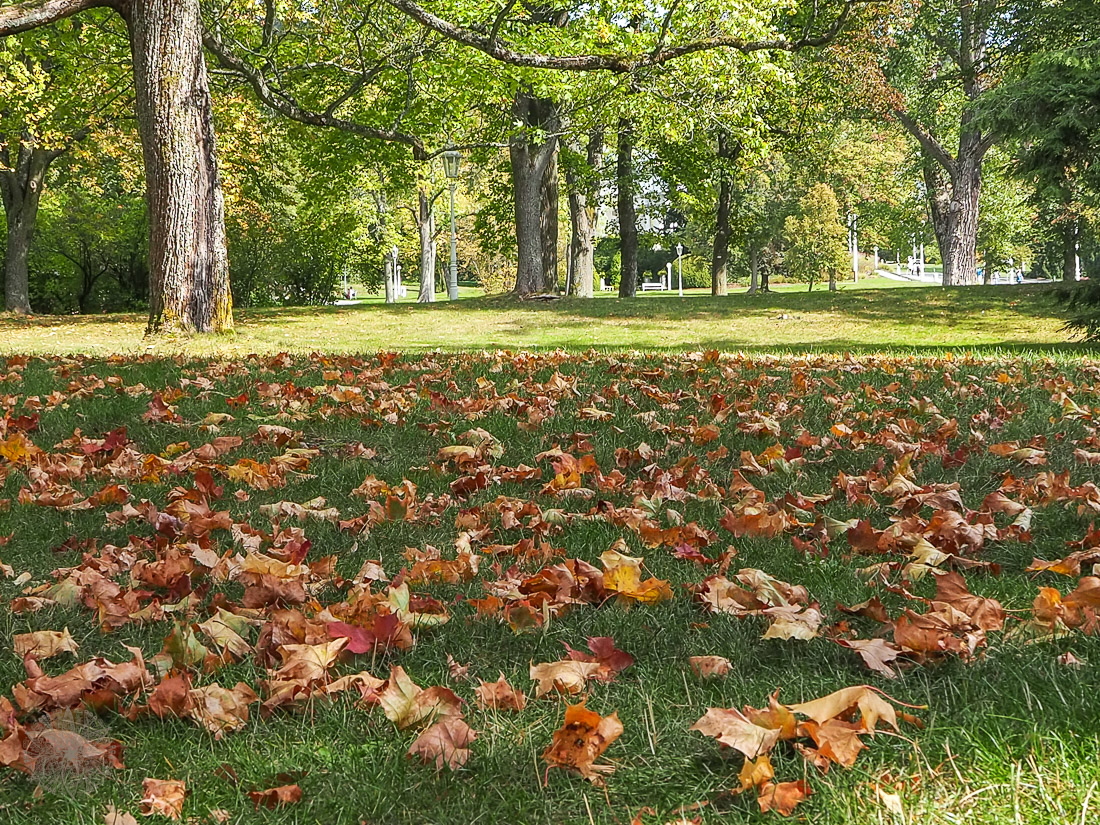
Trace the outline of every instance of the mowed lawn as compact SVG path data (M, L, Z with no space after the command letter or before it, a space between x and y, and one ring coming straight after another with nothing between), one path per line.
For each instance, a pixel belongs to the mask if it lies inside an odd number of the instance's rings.
M1036 348L1056 341L1057 319L1025 292L987 291L885 290L859 297L809 296L789 323L773 321L790 296L699 302L699 309L589 311L569 304L533 310L473 303L462 325L442 324L466 308L330 311L321 315L335 348L401 350L477 340L478 348L585 345L586 324L623 325L623 338L598 343L626 347L640 335L679 354L451 353L201 358L0 358L0 696L4 759L18 766L45 728L70 727L103 750L117 740L124 768L86 755L76 775L56 765L0 769L0 821L102 823L109 806L138 817L146 778L183 782L182 821L314 823L624 823L781 821L781 813L762 811L776 786L745 771L747 740L758 741L785 793L809 794L791 816L812 823L1093 823L1100 817L1098 562L1100 368L1090 359L887 355L735 355L705 350L803 344L847 348L874 329L863 345L919 350L939 344ZM582 700L602 718L617 713L623 730L599 756L601 785L543 758L569 707ZM457 710L476 735L464 765L439 769L407 755L425 728ZM283 312L275 322L243 313L242 347L322 350L305 312ZM603 636L633 659L593 662L540 697L530 667L563 660ZM783 709L860 684L886 693L898 728L870 715L877 692L816 717ZM136 334L133 322L74 324L72 351L103 352ZM690 729L711 709L768 709L726 741ZM485 707L477 688L502 676L527 699L521 711ZM7 322L5 348L48 349L41 329ZM724 656L729 673L704 679L691 668L690 656ZM965 294L970 309L948 333L937 319ZM279 787L290 802L268 810L248 794ZM68 629L76 648L45 656L60 638L22 635ZM436 704L419 705L402 672ZM90 702L100 713L65 713ZM980 308L1002 319L985 327Z
M173 353L238 356L251 353L370 352L386 350L603 349L667 349L878 351L900 348L909 351L959 347L1012 351L1064 347L1070 338L1063 329L1062 311L1051 298L1050 289L1040 286L996 286L947 289L909 285L878 278L847 285L838 293L792 287L750 297L740 290L720 299L694 291L683 298L654 292L626 301L603 293L595 300L567 299L550 302L521 302L509 297L474 297L422 306L407 301L392 307L376 302L337 307L237 310L235 335L224 339L145 340L145 318L139 315L0 317L0 353L108 354Z

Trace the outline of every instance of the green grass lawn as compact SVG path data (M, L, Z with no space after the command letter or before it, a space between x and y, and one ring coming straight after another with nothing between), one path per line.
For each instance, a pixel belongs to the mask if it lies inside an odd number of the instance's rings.
M371 352L390 349L421 350L569 349L654 350L712 349L756 351L923 351L957 347L993 352L1044 349L1070 350L1061 312L1045 288L1010 286L946 289L905 284L884 279L867 279L833 294L821 289L808 294L803 287L785 287L767 295L747 296L742 290L722 299L694 292L681 299L674 294L648 293L630 301L603 293L595 300L565 299L547 304L517 301L509 297L470 297L453 304L442 302L428 305L365 303L351 306L238 310L236 335L226 339L144 340L144 316L119 315L18 318L0 316L0 352L107 354L174 353L238 356L250 353Z
M401 729L353 692L261 713L257 702L243 728L218 739L192 720L104 710L89 732L123 743L125 769L106 768L81 781L0 768L0 822L101 824L108 804L137 816L144 778L185 781L184 821L297 823L628 823L641 812L641 823L779 821L760 811L752 792L732 796L744 758L690 728L709 708L765 707L773 691L788 705L866 682L911 705L921 722L870 737L853 767L820 771L785 743L771 754L777 781L805 780L814 794L794 810L794 820L817 823L1093 823L1100 817L1100 640L1077 625L1053 637L1032 627L1032 603L1043 586L1068 594L1093 567L1087 559L1079 574L1024 573L1034 557L1052 560L1095 545L1096 472L1073 452L1097 453L1100 378L1094 361L1052 358L805 355L704 358L701 349L898 348L915 354L938 346L1039 349L1059 342L1054 312L1030 291L897 289L850 295L575 303L529 308L502 301L469 301L469 306L243 313L240 339L219 349L404 349L448 345L682 348L691 353L345 356L312 357L0 359L0 558L12 571L0 577L0 694L12 698L29 674L11 648L14 634L68 628L80 649L38 663L52 677L96 656L127 662L136 646L152 664L179 620L206 622L218 604L249 619L243 639L274 657L262 662L251 651L216 669L168 642L197 688L245 682L264 700L279 648L342 614L364 562L377 559L386 573L371 591L384 594L404 569L418 611L446 610L447 624L411 627L412 647L343 655L317 682L365 670L384 680L399 664L419 686L448 686L463 700L466 722L479 734L465 767L439 772L405 756L418 731ZM897 679L875 674L832 638L895 638L887 624L837 609L878 597L890 616L934 611L935 575L906 571L912 544L863 550L832 520L864 519L956 557L924 557L943 570L958 568L971 592L1000 600L1009 615L1003 628L978 634L962 619L942 638L973 640L975 655L904 655ZM587 706L605 716L617 711L625 729L601 759L615 768L601 788L541 760L571 698L534 698L529 665L558 660L592 636L610 636L635 662L612 681L587 684ZM594 564L620 538L648 575L668 582L672 598L649 605L608 600L480 616L471 600L514 591L519 581L570 558ZM721 571L720 564L677 557L688 534L708 559L729 552L728 576L752 568L805 589L824 617L819 633L808 640L762 638L769 621L707 612L689 589ZM281 569L309 592L246 610L244 580L210 572L211 553L231 558L253 539L266 555L305 547L291 529L303 529L311 571ZM141 350L134 320L82 319L54 329L5 320L6 350ZM476 576L457 582L418 579L411 560L432 546L448 561L463 547L481 557ZM357 534L331 521L265 515L261 505L319 497L348 521L372 514L370 529ZM779 532L736 535L720 524L728 508L745 516L752 491L785 512ZM530 698L519 713L479 709L473 688L502 674ZM441 447L469 442L474 427L493 436L463 470L439 461ZM248 791L299 784L300 803L254 813ZM691 673L688 656L714 654L731 660L729 676L705 682ZM982 503L998 489L1031 509L1030 529ZM205 530L184 500L227 513L235 528ZM547 542L545 560L491 552L527 538ZM553 487L555 448L589 462ZM107 633L100 626L124 599L145 612ZM417 510L389 500L405 479L416 485ZM13 600L30 593L58 598L35 613ZM80 503L115 482L126 485L131 513L124 515L120 490ZM80 567L87 583L40 591ZM900 815L885 808L875 788L901 798ZM222 454L187 452L228 435ZM96 440L122 425L127 438L96 445ZM506 472L524 464L541 470L541 479ZM291 441L272 440L270 425L292 430ZM387 485L351 495L371 475ZM148 698L124 691L121 711ZM286 485L264 489L275 465ZM671 537L643 539L642 523ZM197 562L181 574L181 555Z

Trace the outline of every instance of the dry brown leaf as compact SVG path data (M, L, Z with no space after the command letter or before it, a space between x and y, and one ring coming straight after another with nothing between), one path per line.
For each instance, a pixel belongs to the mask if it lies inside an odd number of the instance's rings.
M554 732L552 743L543 754L543 758L550 766L575 770L588 780L595 782L601 781L601 776L612 772L615 767L608 765L598 765L594 763L623 732L623 727L616 712L606 717L587 709L583 700L580 704L567 706L563 726Z
M522 711L527 704L527 696L510 685L503 673L500 673L499 679L493 683L482 681L475 690L475 694L478 705L484 709Z
M36 660L44 660L65 652L74 654L78 652L78 646L66 626L62 631L42 630L13 636L13 646L16 654L21 658L29 657Z
M695 675L701 678L714 678L727 676L732 668L732 664L727 658L714 655L707 655L703 656L689 656L689 664Z
M530 666L530 678L537 681L536 698L540 698L552 691L567 695L575 695L583 692L589 680L595 678L602 668L598 662L584 662L572 660L562 660L555 662L542 663Z
M261 807L270 809L300 802L302 798L302 790L298 784L290 784L259 791L251 791L247 794L253 802L255 810Z
M187 791L184 782L172 779L162 780L147 778L143 782L143 797L140 803L140 811L145 817L156 814L175 820L180 819L185 798Z
M445 717L429 727L419 735L409 748L408 755L420 758L423 763L433 762L438 771L445 767L455 770L466 763L470 755L470 743L476 739L477 735L460 716Z

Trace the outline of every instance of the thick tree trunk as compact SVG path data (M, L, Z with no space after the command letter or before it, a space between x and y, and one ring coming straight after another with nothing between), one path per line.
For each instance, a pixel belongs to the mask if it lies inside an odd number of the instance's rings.
M223 198L218 167L209 86L201 40L202 25L198 0L134 0L124 6L130 33L136 97L135 101L138 129L143 145L150 227L150 314L147 332L213 332L233 329L233 320L225 238Z
M556 288L556 250L554 282L549 282L544 243L544 184L548 169L555 157L557 149L557 137L551 136L539 143L531 143L528 133L519 133L512 137L509 144L514 203L517 246L517 272L514 292L519 295L546 293ZM538 100L520 91L513 100L513 116L526 127L554 130L557 114L552 101Z
M723 131L719 131L717 138L717 155L719 171L719 189L716 213L716 226L711 264L711 288L713 296L724 296L728 294L728 275L729 245L732 234L730 221L733 175L732 165L740 151L740 144L730 145L729 136Z
M556 291L558 283L558 250L560 197L558 179L558 149L556 141L551 156L543 172L540 184L540 242L542 251L543 281L549 291Z
M570 255L570 269L574 294L583 298L591 298L594 294L594 267L596 202L598 183L595 168L599 162L603 147L603 129L595 129L589 135L585 158L587 166L582 172L575 164L568 164L566 171L571 228Z
M959 161L956 172L952 177L948 222L948 234L946 248L941 247L941 255L944 266L944 279L947 285L968 285L977 283L977 246L981 176L981 158L966 158Z
M573 289L576 296L590 299L594 294L594 211L589 206L587 193L571 188L569 194L571 230L570 257Z
M634 124L629 118L620 118L618 125L617 154L617 211L620 235L620 274L619 297L634 297L637 291L638 269L638 235L636 209L634 199L634 170L633 166Z
M61 152L46 150L22 143L14 159L5 151L4 163L12 168L0 172L0 186L7 226L4 272L5 307L8 311L21 314L30 314L28 257L35 231L39 205L46 173L50 165Z
M759 251L755 246L750 249L750 285L747 294L756 294L759 288L759 273L760 275L759 260L760 258Z
M430 196L423 186L418 191L417 225L419 240L419 291L417 301L421 303L434 302L435 294L434 216Z

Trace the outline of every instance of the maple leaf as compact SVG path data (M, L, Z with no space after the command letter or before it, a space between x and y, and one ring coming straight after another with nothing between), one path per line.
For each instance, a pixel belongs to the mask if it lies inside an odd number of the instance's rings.
M157 814L177 821L182 815L182 809L187 790L184 782L172 779L160 780L153 778L146 778L143 782L142 790L143 796L140 802L140 810L143 815Z
M897 717L893 706L883 698L884 694L867 685L859 685L841 689L821 698L798 704L787 706L790 711L806 716L821 725L842 715L849 710L858 709L861 714L861 729L872 734L876 729L879 722L883 721L893 729L898 730Z
M651 578L641 581L641 565L644 559L629 556L614 548L621 547L625 550L625 545L620 538L612 548L600 555L600 560L604 567L604 586L607 591L616 595L622 601L628 602L635 601L646 604L654 604L672 598L672 591L667 581Z
M714 655L706 655L689 657L689 664L693 672L700 678L709 678L724 677L728 675L732 668L732 663L727 658Z
M481 680L475 691L475 696L479 706L486 709L521 711L526 706L527 696L510 685L503 673L500 673L499 679L492 684Z
M214 734L215 739L220 739L228 732L238 731L246 725L249 717L249 705L257 701L258 697L249 686L239 681L231 690L216 684L191 689L188 693L188 716L205 729Z
M420 724L427 720L432 720L461 715L461 700L448 688L437 686L425 690L416 685L401 666L394 666L384 689L377 696L385 714L400 730Z
M840 639L835 639L836 643L844 647L856 651L868 667L874 671L888 678L893 678L897 677L897 671L889 665L902 653L901 648L883 639L871 639L867 640L855 639L850 640Z
M752 721L736 708L708 708L707 712L689 729L715 738L722 744L741 752L747 759L754 759L771 751L779 740L782 733L782 729L763 727Z
M551 745L544 751L542 758L552 767L575 770L583 777L595 783L602 781L601 776L612 772L615 767L608 765L596 765L596 761L623 732L623 726L618 717L617 712L605 717L594 711L587 709L583 700L580 704L567 706L562 727L554 732Z
M567 695L575 695L584 691L588 680L596 678L603 666L597 662L584 662L570 659L530 666L530 678L537 681L536 698L541 697L552 691Z
M65 652L76 654L79 648L66 626L62 631L54 631L46 630L16 635L12 637L15 653L21 658L30 658L38 660L47 659Z
M273 809L300 802L302 798L302 790L298 784L290 784L259 791L249 791L248 796L253 802L255 811L262 807Z
M587 642L591 655L573 649L568 644L563 642L570 659L577 661L598 663L602 668L594 678L598 680L608 682L613 680L617 674L634 664L634 657L624 651L616 648L612 637L589 637Z
M735 789L734 793L741 793L748 790L756 789L770 782L774 777L774 769L768 754L763 754L755 759L746 759L739 773L740 788Z
M766 783L759 788L757 801L762 812L775 811L784 816L791 816L796 806L810 796L813 792L806 782L802 780L792 782L772 783Z
M148 710L160 718L171 715L183 718L189 716L192 704L189 692L192 686L190 677L187 672L169 674L162 679L148 696L147 705Z
M433 762L439 771L445 766L452 770L456 770L468 761L470 754L470 743L476 739L477 735L460 716L444 717L423 731L411 745L408 752L409 757L419 757L423 763Z

